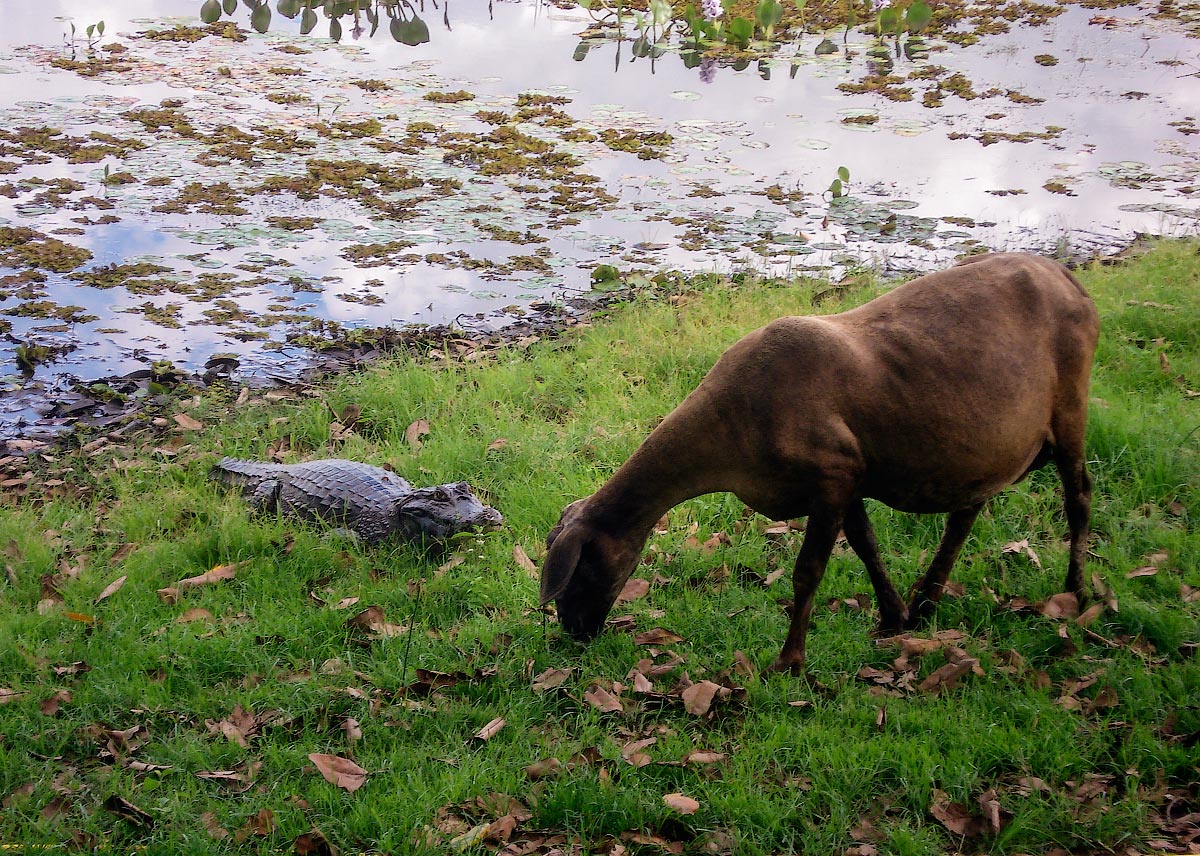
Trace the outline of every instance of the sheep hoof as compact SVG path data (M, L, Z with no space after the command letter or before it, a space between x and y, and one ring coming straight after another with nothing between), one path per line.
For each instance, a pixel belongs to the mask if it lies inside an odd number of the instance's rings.
M782 654L763 672L772 673L787 674L801 678L811 685L815 683L814 679L806 672L804 660L786 656Z

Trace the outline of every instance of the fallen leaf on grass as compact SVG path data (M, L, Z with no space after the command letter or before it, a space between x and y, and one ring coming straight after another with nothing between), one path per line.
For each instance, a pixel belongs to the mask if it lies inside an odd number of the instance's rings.
M179 580L174 586L180 590L212 584L233 579L237 569L249 563L250 559L241 562L218 565L203 574Z
M66 703L70 703L72 699L70 691L66 690L60 690L50 697L45 699L39 703L39 709L42 714L48 716L55 716L58 714L60 705Z
M319 753L310 753L308 757L314 764L323 777L329 782L352 793L365 783L367 772L349 759L334 755Z
M481 741L486 741L490 739L494 736L505 726L506 722L503 718L497 717L492 720L482 727L473 735L473 739Z
M1080 614L1078 598L1073 592L1063 592L1052 596L1035 604L1034 608L1041 614L1051 619L1076 619Z
M972 816L965 805L951 801L945 792L939 789L934 789L932 795L933 799L930 809L930 813L951 832L964 837L978 836L983 830L983 825L980 819Z
M180 624L190 623L198 621L204 621L213 622L215 619L211 612L203 608L193 608L180 615L175 619L175 623Z
M918 686L919 691L936 694L944 690L953 689L959 682L963 676L979 667L979 663L977 659L965 657L956 661L947 663L926 677Z
M569 669L548 668L533 679L531 687L535 693L541 693L562 685L565 681L569 679L573 670Z
M356 719L348 717L342 724L342 729L346 735L348 743L353 744L362 738L363 734L359 723Z
M528 573L536 575L537 567L520 544L515 544L512 551L513 558L517 565Z
M250 816L242 827L235 831L234 836L235 843L242 844L252 836L261 837L269 837L276 827L276 822L274 814L269 808L265 808L255 814Z
M114 594L121 589L127 580L127 576L121 576L105 587L101 593L96 597L94 602L98 603L104 600Z
M0 687L0 705L11 703L28 694L27 692L21 692L15 691L9 688Z
M84 661L80 660L63 666L53 666L52 670L56 676L61 677L75 676L86 673L91 671L91 667Z
M496 439L486 447L486 451L496 451L504 449L508 446L509 442L506 438L501 437Z
M1132 579L1140 577L1154 576L1158 573L1158 568L1154 566L1143 566L1130 571L1125 575L1127 579Z
M347 627L365 631L377 638L388 638L406 634L409 629L407 625L398 625L387 622L382 608L378 606L370 606L345 621Z
M637 645L656 645L671 644L685 641L682 637L675 633L664 628L658 627L634 635L634 643Z
M681 697L686 711L694 715L702 716L708 713L715 698L721 693L722 687L710 681L705 680L694 684L683 690Z
M583 699L594 708L602 712L619 712L623 710L620 700L598 684L593 684L584 694Z
M262 765L262 761L254 761L231 770L207 771L200 771L195 773L196 777L203 780L216 781L226 785L237 786L236 790L243 793L252 787Z
M320 830L315 827L309 832L298 835L293 842L293 849L297 856L338 856L338 851L326 838Z
M219 824L214 812L203 812L200 817L202 824L211 837L215 840L222 840L229 837L229 832Z
M629 603L638 599L646 595L650 588L650 581L640 578L630 578L625 584L622 590L618 595L615 602L616 605L621 605Z
M1102 615L1107 607L1105 603L1096 603L1085 610L1075 619L1075 623L1081 627L1086 627L1094 623L1096 619Z
M528 778L535 781L549 776L555 775L562 767L562 763L556 757L549 757L535 762L522 768Z
M621 750L622 758L634 767L639 768L652 763L650 755L641 751L657 743L657 737L647 737L627 743Z
M680 793L670 793L663 796L663 802L669 808L683 815L690 815L696 812L700 807L699 802Z
M120 796L112 795L103 802L102 807L106 810L120 817L135 826L148 829L154 826L154 819L151 815Z
M1006 544L1001 548L1001 554L1024 554L1039 570L1042 566L1039 557L1029 544L1028 539L1023 539L1019 541L1013 541Z
M413 447L414 451L419 451L423 444L420 438L430 434L430 423L424 419L417 419L408 426L405 431L405 438L408 444Z
M705 750L691 750L683 757L682 762L685 765L708 765L721 763L728 759L727 753L714 752Z
M204 427L203 423L185 413L176 413L173 418L180 428L187 431L200 431Z

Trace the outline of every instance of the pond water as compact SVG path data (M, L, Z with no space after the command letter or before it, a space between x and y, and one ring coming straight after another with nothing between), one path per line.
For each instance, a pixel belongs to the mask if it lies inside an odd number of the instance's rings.
M277 14L266 34L253 32L246 8L201 31L198 0L50 0L5 4L0 40L0 306L0 375L9 390L0 435L36 418L29 403L75 378L90 380L166 361L192 369L217 354L235 354L247 375L291 372L306 355L287 335L317 319L351 327L415 324L501 325L535 303L588 292L598 264L627 276L666 270L838 275L860 265L897 273L933 269L980 247L1086 256L1116 250L1137 233L1195 234L1200 223L1200 15L1194 3L1164 19L1159 3L1100 9L1069 5L1040 26L1019 24L964 47L931 36L928 58L896 58L886 79L877 74L866 31L795 36L741 70L719 61L688 69L673 42L659 56L641 55L612 28L594 28L587 12L529 0L454 3L427 10L431 40L416 47L349 31L335 44L322 21L310 36ZM842 166L850 173L843 197L826 191ZM89 49L84 28L102 19L105 33ZM817 55L826 34L837 51Z

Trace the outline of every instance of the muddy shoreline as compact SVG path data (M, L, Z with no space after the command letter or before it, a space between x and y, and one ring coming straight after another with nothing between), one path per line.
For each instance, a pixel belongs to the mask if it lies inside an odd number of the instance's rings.
M221 355L208 359L201 370L183 370L171 364L156 364L122 375L90 380L67 378L53 388L36 389L33 385L0 396L9 406L16 402L37 414L32 418L18 418L0 429L8 454L22 455L58 447L82 446L102 437L119 443L142 431L176 428L169 416L180 400L223 388L231 400L251 392L271 398L282 394L300 393L336 375L362 370L389 356L406 353L431 362L480 360L501 349L526 348L540 340L557 338L568 329L587 323L595 314L647 292L644 286L623 286L612 291L568 298L560 302L535 302L510 323L496 329L471 328L470 323L353 329L332 326L317 334L310 330L292 333L287 340L306 354L285 372L244 372L237 357ZM656 296L666 297L682 279L664 280L664 285L650 286ZM482 315L458 321L486 324Z

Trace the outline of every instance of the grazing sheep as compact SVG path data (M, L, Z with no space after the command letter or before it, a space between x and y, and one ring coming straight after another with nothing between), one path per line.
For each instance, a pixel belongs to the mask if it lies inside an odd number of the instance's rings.
M969 258L951 269L921 277L839 315L783 317L749 334L727 350L696 389L657 427L619 470L590 497L569 504L549 535L539 591L543 605L554 599L563 629L584 641L598 635L619 592L637 565L653 525L671 507L698 495L727 490L770 519L809 518L793 574L794 608L788 635L773 669L802 674L813 598L840 530L866 566L879 603L881 631L913 627L934 609L971 526L987 500L1053 459L1062 480L1071 541L1066 589L1081 594L1091 498L1084 446L1090 369L1100 330L1095 305L1075 278L1060 264L1027 254L994 254ZM862 499L871 497L908 513L949 513L941 545L907 606L887 576Z

